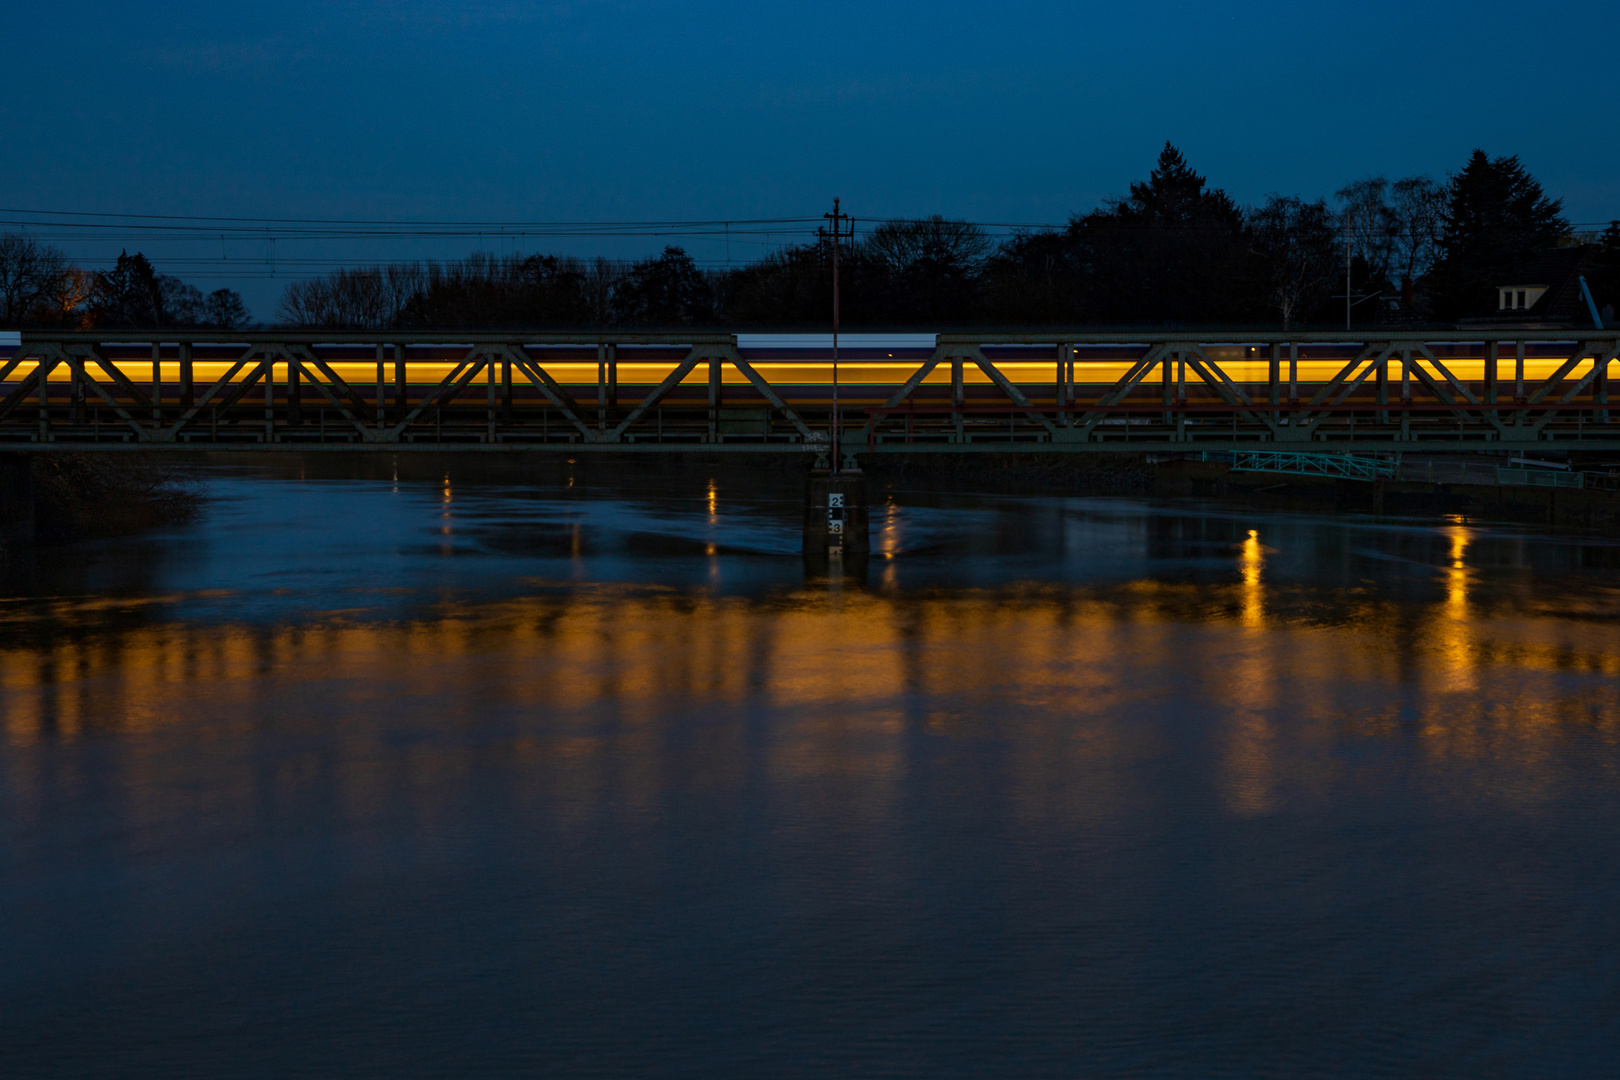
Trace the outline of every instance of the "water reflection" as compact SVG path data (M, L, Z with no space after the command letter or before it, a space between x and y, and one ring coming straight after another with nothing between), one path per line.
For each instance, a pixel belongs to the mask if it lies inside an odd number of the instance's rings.
M1252 627L1262 625L1264 620L1264 606L1262 573L1264 557L1257 530L1250 529L1243 545L1240 563L1243 576L1243 625Z
M1233 582L1138 581L1090 586L1028 582L994 589L921 592L847 585L841 575L752 597L666 586L516 582L523 595L508 600L433 599L411 589L337 597L312 618L255 624L174 617L201 610L228 613L234 592L13 600L0 605L0 680L6 733L15 745L80 736L92 729L140 731L223 716L272 718L281 696L312 694L299 708L338 721L386 700L435 701L434 717L511 708L543 727L571 717L586 724L606 710L646 725L683 705L824 712L855 728L884 732L892 717L911 715L950 731L950 717L1018 716L1027 725L1084 717L1106 724L1130 723L1127 702L1201 701L1225 718L1233 803L1252 813L1265 810L1275 724L1284 721L1294 738L1331 739L1346 714L1359 735L1388 733L1395 716L1450 752L1502 753L1556 736L1562 716L1611 733L1620 708L1606 679L1620 673L1620 627L1537 614L1553 597L1538 593L1528 611L1510 595L1471 612L1466 530L1448 531L1451 559L1438 603L1413 605L1371 592L1343 597L1266 581L1266 552L1255 529L1236 547ZM569 559L580 564L583 524L572 524ZM377 601L408 608L402 617L378 617ZM1606 681L1562 680L1576 672L1604 676Z
M1446 597L1443 614L1437 621L1437 631L1441 641L1440 650L1449 673L1449 689L1459 692L1475 690L1472 674L1475 665L1472 657L1474 645L1470 620L1468 596L1470 571L1464 560L1472 534L1467 527L1454 524L1443 531L1450 541L1449 564L1446 569Z
M0 570L0 938L0 1042L37 1065L64 1047L123 1067L132 1052L160 1075L220 1030L252 1043L261 1014L304 1018L334 996L359 1002L346 1030L374 1032L358 1057L390 1075L510 1073L457 1034L485 1014L514 1011L521 1064L556 1074L656 1073L661 1054L691 1051L694 1074L882 1073L899 1045L919 1076L1016 1059L1004 1074L1247 1072L1275 1045L1291 1048L1277 1073L1416 1072L1440 1050L1474 1064L1541 1060L1560 1040L1538 1002L1576 1019L1602 1005L1604 980L1564 978L1572 955L1612 971L1617 938L1593 935L1619 882L1620 574L1609 542L1479 526L1298 516L1125 500L887 499L870 562L806 567L796 548L799 507L722 475L658 496L569 483L521 489L382 474L372 485L221 480L215 512L193 531ZM253 1044L282 1074L311 1071L330 1046L298 1034ZM1459 984L1456 956L1493 956L1520 941L1502 972L1483 961ZM219 995L217 970L254 992Z

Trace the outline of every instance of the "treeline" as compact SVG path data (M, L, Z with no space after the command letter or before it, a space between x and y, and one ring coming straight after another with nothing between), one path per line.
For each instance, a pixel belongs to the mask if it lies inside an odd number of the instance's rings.
M1247 210L1192 169L1177 149L1167 144L1146 181L1131 184L1128 195L1071 220L1065 229L1021 232L997 244L977 225L937 217L883 222L842 253L842 314L851 327L1219 324L1240 325L1342 323L1347 283L1356 323L1450 321L1491 308L1495 285L1514 279L1548 248L1576 242L1560 209L1515 157L1490 158L1479 150L1443 185L1427 177L1363 179L1338 191L1334 204L1279 195ZM680 247L629 265L546 256L473 256L460 262L407 264L344 271L288 287L277 315L288 324L332 328L400 328L664 326L814 327L828 322L831 300L831 255L824 241L783 250L737 270L703 271ZM1594 284L1611 303L1620 298L1619 222L1603 233Z
M72 265L62 251L26 236L0 234L0 326L83 328L203 328L236 329L248 324L250 316L241 296L233 289L220 289L204 295L199 289L173 276L158 273L145 255L122 253L111 270L91 273Z
M1445 323L1494 310L1495 286L1517 281L1550 248L1588 244L1587 277L1600 305L1620 306L1620 221L1597 236L1574 236L1558 200L1550 199L1516 157L1491 157L1478 150L1444 183L1425 177L1363 179L1341 188L1332 202L1277 195L1247 209L1198 174L1168 142L1146 180L1130 184L1128 193L1055 229L1022 231L998 242L973 223L936 217L882 222L841 253L842 315L847 327L918 328L1063 325L1343 325L1347 287L1354 323ZM830 250L825 240L779 251L738 269L704 270L679 246L633 264L545 255L492 256L347 269L287 286L275 315L282 325L339 330L401 329L674 327L809 328L828 324L832 289ZM56 284L23 309L109 325L234 325L241 299L225 289L205 298L136 256L124 256L110 275L44 274ZM6 320L18 322L7 292Z

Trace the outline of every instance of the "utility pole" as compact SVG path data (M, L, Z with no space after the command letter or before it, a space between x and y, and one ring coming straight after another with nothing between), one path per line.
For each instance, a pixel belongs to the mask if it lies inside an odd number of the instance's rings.
M1345 295L1346 303L1346 331L1351 330L1351 306L1352 302L1351 295L1351 254L1350 231L1347 225L1344 235L1344 241L1346 260L1346 291Z
M847 238L853 243L854 220L840 211L840 200L835 196L832 213L823 215L830 225L822 230L824 236L830 233L832 245L833 306L832 327L832 413L830 425L831 445L830 467L834 476L840 472L842 458L839 408L838 339L840 320L839 251L840 239Z
M823 215L828 224L817 231L820 242L830 239L833 280L832 405L830 422L831 456L823 473L819 454L807 478L804 526L804 550L807 555L824 556L841 569L844 556L864 557L869 549L867 494L865 477L851 456L851 470L844 471L838 395L838 337L840 326L839 252L843 240L853 241L854 221L840 210L840 200L835 197L831 213Z

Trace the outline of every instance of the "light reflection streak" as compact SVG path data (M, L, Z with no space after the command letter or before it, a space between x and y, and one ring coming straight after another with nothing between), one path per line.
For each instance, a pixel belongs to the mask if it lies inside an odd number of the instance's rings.
M1443 609L1437 614L1436 629L1445 677L1444 684L1451 692L1474 692L1477 688L1472 660L1474 649L1474 630L1469 611L1470 571L1465 561L1472 534L1468 527L1454 523L1442 531L1449 541L1449 564L1446 569L1445 587L1446 597Z
M440 549L443 554L450 554L452 550L450 539L453 534L452 489L450 475L446 473L443 480L440 514L441 524L439 531L442 538Z
M504 701L558 716L591 716L609 704L631 724L652 724L680 700L813 711L831 731L891 732L912 692L934 702L942 732L991 703L999 716L1086 715L1108 721L1125 703L1178 687L1228 716L1230 763L1237 782L1234 806L1261 809L1282 716L1292 735L1343 716L1314 698L1318 686L1371 684L1387 696L1406 680L1422 723L1448 754L1490 754L1503 745L1551 739L1567 718L1610 732L1620 727L1620 704L1613 695L1567 690L1549 694L1543 682L1577 670L1608 680L1620 674L1620 629L1600 623L1573 628L1555 619L1470 617L1459 654L1447 638L1430 656L1466 673L1479 695L1459 698L1452 681L1431 679L1421 661L1405 676L1380 628L1391 622L1387 602L1370 600L1330 626L1278 628L1254 619L1266 609L1263 579L1246 573L1236 617L1218 618L1198 602L1198 589L1142 583L1104 593L1050 589L1014 594L889 595L846 587L836 594L808 589L779 601L594 589L484 605L446 606L401 623L344 616L294 628L155 622L125 628L120 612L63 606L42 615L59 629L43 637L13 623L0 653L0 696L5 734L12 742L75 738L91 729L154 730L171 723L254 714L277 694L305 684L339 688L329 708L376 710L402 698L437 702ZM1450 627L1466 612L1449 594L1434 618ZM1496 656L1488 669L1474 659L1487 646ZM1459 563L1469 541L1453 536Z
M1239 816L1255 816L1271 811L1276 774L1273 727L1270 712L1274 704L1271 641L1264 633L1266 619L1263 575L1265 552L1257 529L1249 529L1238 559L1242 576L1240 622L1246 633L1231 642L1236 655L1221 654L1216 661L1226 668L1226 676L1212 678L1222 692L1229 714L1225 766L1228 807Z
M1264 592L1262 580L1264 553L1257 530L1250 529L1242 547L1241 562L1243 581L1243 600L1242 621L1245 626L1258 627L1264 624Z
M711 478L706 485L706 522L707 530L711 537L715 536L720 526L720 519L718 511L717 492L715 481ZM715 541L711 539L705 544L705 555L711 559L708 569L708 575L711 583L719 582L721 567L715 559L718 549Z

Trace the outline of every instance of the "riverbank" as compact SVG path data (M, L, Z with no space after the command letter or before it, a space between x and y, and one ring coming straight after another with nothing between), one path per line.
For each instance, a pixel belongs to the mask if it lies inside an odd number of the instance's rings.
M32 455L0 453L0 548L16 548L130 534L194 519L202 510L204 495L186 463L169 456L92 453Z

